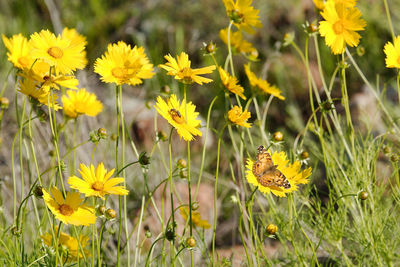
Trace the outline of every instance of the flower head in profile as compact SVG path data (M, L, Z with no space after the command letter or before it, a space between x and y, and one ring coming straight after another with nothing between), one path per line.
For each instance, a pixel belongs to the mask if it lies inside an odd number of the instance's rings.
M262 26L258 13L259 13L259 10L255 9L251 6L253 0L223 0L226 10L228 16L234 23L236 27L245 31L249 33L253 33L255 32L254 28L261 28Z
M325 20L320 22L319 29L321 36L325 37L325 44L330 47L333 54L342 54L345 50L346 44L352 47L356 47L359 43L361 37L356 31L362 31L366 25L365 20L361 19L361 12L355 7L349 7L342 3L336 4L334 0L328 0L321 14Z
M203 220L200 213L197 211L192 211L192 223L196 226L204 229L208 229L212 227L211 226L207 220ZM182 207L180 207L179 211L184 220L187 221L189 218L189 208L186 206Z
M83 258L83 252L86 256L90 256L90 251L85 248L89 243L89 237L86 235L80 235L79 240L63 232L60 232L58 242L59 247L62 247L67 250L67 261L73 261L78 258ZM49 231L40 237L47 246L55 248L55 243L51 231ZM54 226L54 233L57 238L58 235L58 226ZM83 250L82 254L79 244L79 242Z
M80 170L78 170L82 178L82 180L76 176L72 176L68 179L68 183L70 187L77 190L82 193L87 197L91 196L95 196L104 199L104 196L109 194L122 195L128 195L129 191L123 186L118 186L116 185L122 183L126 180L121 177L117 177L111 178L114 172L114 168L108 172L105 168L103 163L99 163L96 169L92 164L90 168L83 164L80 164Z
M245 66L244 64L245 72L246 74L252 87L256 87L261 90L264 94L270 94L282 100L285 100L285 97L281 95L281 90L275 86L271 85L267 81L262 79L258 77L250 70L250 67L247 63Z
M6 36L2 34L2 39L4 44L8 51L7 54L8 60L17 68L21 69L21 70L25 69L29 69L32 65L34 60L31 56L31 47L30 43L27 38L20 34L13 35L11 38L7 38Z
M174 78L179 81L186 84L191 84L194 82L200 84L212 82L212 79L205 78L198 75L211 73L217 68L213 65L206 67L195 69L191 69L191 62L187 54L181 51L181 54L177 56L177 59L174 58L169 54L164 57L168 62L165 64L160 64L159 67L167 71L167 75L175 76Z
M178 101L176 95L172 94L166 101L159 96L156 103L155 107L158 113L168 121L177 131L178 135L186 141L190 141L194 140L194 136L201 136L202 134L198 128L200 127L200 120L196 120L199 113L195 111L196 106L191 102L187 103L184 101L181 103Z
M143 47L134 46L133 48L128 44L120 40L117 44L109 44L104 55L96 60L94 68L94 72L100 74L102 81L106 83L114 83L118 85L126 84L135 86L143 83L143 79L149 79L154 76L153 67L146 55Z
M250 53L256 50L251 43L243 39L243 35L242 35L241 31L230 31L230 38L229 38L231 46L236 52L241 53ZM228 44L228 28L226 28L220 30L219 35L222 41L226 44Z
M246 98L243 93L244 92L244 88L240 85L238 84L238 80L235 76L231 76L230 74L220 67L218 67L219 74L222 82L225 88L229 91L239 96L244 100L246 100Z
M36 81L32 79L26 78L24 79L19 81L18 87L18 91L34 99L40 103L40 104L48 106L50 102L50 108L54 108L56 110L62 109L61 108L57 102L57 100L58 96L55 94L51 95L49 90L40 86L39 82Z
M83 204L84 199L81 198L79 192L67 192L65 199L62 194L56 187L52 187L50 191L52 196L43 188L43 198L47 206L57 219L66 224L70 224L78 226L82 225L87 226L95 223L96 219L94 212L94 208Z
M235 124L244 127L249 128L251 127L251 123L248 123L247 121L251 116L250 112L249 112L246 110L242 111L242 108L239 107L235 105L232 109L228 111L228 118L231 122Z
M386 56L386 60L385 58L387 68L399 68L400 70L400 36L398 36L394 39L394 43L389 42L385 44L384 48L384 52Z
M290 193L298 190L298 184L307 184L313 168L310 167L304 170L301 170L301 164L298 160L293 163L290 163L285 152L281 151L282 152L274 152L271 156L273 166L284 175L290 184L290 188L284 188L286 187L272 185L270 186L266 186L259 182L259 179L255 175L253 171L253 167L256 161L248 158L246 165L246 178L249 183L257 187L263 193L268 194L272 192L275 195L281 197L285 197L287 193ZM270 154L270 151L267 152Z
M85 43L72 45L70 40L60 35L57 36L48 30L42 30L41 32L32 34L30 38L30 42L32 46L32 57L47 62L51 66L55 68L55 72L63 74L69 74L78 69L84 69L86 61L85 56Z
M78 91L68 90L61 98L63 104L64 112L67 116L71 118L75 118L80 115L95 116L102 111L103 107L102 103L98 100L96 95L85 90L85 88L83 88Z

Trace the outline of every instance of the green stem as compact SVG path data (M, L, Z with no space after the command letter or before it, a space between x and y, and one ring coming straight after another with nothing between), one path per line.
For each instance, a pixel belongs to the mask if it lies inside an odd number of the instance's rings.
M233 21L230 21L230 23L228 27L228 44L227 42L228 50L228 55L230 63L231 72L232 76L235 76L234 68L233 63L233 61L231 47L231 30L233 23Z
M116 148L115 152L116 164L116 170L118 173L119 169L119 147L120 117L120 111L119 104L120 106L119 98L119 94L120 90L119 89L120 85L116 87L116 111L117 119L116 117L117 122L116 137ZM116 266L120 266L120 258L121 250L120 252L121 244L122 223L122 198L123 197L119 196L119 227L118 231L117 252L117 257Z
M390 10L387 3L387 0L383 0L385 8L385 10L386 14L390 29L392 37L393 42L395 40L395 36L392 22L390 12Z

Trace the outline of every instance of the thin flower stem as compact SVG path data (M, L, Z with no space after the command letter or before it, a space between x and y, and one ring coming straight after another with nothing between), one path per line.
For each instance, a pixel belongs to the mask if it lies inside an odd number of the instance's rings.
M119 85L117 86L116 87L116 118L117 122L116 131L116 147L115 151L116 167L116 172L120 171L119 170L119 147L120 117L120 111L119 104L120 106L119 98L119 94L120 90L119 89L120 85ZM120 266L120 258L121 250L120 252L121 244L122 223L122 198L120 195L119 197L118 203L119 207L119 227L118 232L117 251L117 255L116 266Z
M396 81L398 95L399 103L400 105L400 74L399 70L397 76Z
M145 197L143 194L142 199L141 212L140 214L138 227L136 241L135 255L134 266L136 267L138 256L140 256L140 250L139 246L140 238L141 222L142 224L144 209Z
M20 171L21 185L21 189L20 195L21 193L21 202L24 197L24 171L23 156L22 149L23 135L23 131L24 125L23 123L25 115L26 104L28 96L25 96L24 99L22 110L22 114L20 118L19 127L19 147L18 145L19 153Z
M230 63L231 72L232 76L235 76L234 68L233 63L231 47L231 38L230 40L231 36L231 30L233 23L232 19L228 27L228 44L227 42L228 50L228 55Z
M212 247L212 263L213 267L215 267L216 262L217 260L215 257L215 241L216 235L217 215L217 202L218 182L219 171L220 155L220 149L221 145L222 135L227 124L225 124L219 133L218 137L217 156L216 170L214 188L214 222L213 226Z
M175 235L175 217L174 212L173 189L173 185L172 164L172 146L171 142L173 130L175 128L171 128L169 139L168 147L169 153L169 168L170 174L169 172L170 190L171 211L172 223L172 229L171 229L173 237L170 241L170 262L171 266L175 266L174 260L175 254L175 247L174 243ZM167 226L168 228L168 223Z
M389 6L388 8L387 0L383 0L385 8L385 10L391 33L393 41L394 41L395 37L394 30L391 18L390 11Z
M187 174L188 186L189 207L189 221L190 233L190 237L192 237L193 233L192 212L192 206L191 185L191 160L190 141L187 141L187 155L188 159L187 170L188 176ZM185 118L187 121L188 116L187 109L187 84L184 84L184 93L185 113ZM190 250L191 267L195 266L194 265L193 256L193 250Z
M76 138L77 122L77 118L75 118L73 124L73 133L72 148L74 148L76 145ZM75 174L76 162L76 151L77 150L73 149L72 161L71 175L73 175Z

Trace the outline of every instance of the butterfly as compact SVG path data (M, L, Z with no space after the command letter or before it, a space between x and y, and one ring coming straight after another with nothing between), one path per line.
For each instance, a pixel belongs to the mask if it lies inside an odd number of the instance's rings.
M256 178L259 183L264 186L273 186L282 187L286 189L290 188L291 186L289 182L283 173L277 169L277 165L274 165L271 156L268 152L262 145L258 147L257 159L253 166L252 171Z

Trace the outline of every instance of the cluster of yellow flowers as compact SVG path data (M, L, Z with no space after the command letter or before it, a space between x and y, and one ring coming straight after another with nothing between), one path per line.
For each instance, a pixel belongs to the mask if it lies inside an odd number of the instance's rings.
M57 110L62 109L57 102L58 96L52 92L60 89L60 87L71 89L66 92L69 97L62 96L62 100L66 117L76 118L78 115L85 114L89 116L96 116L103 108L102 104L93 93L89 93L83 87L77 94L74 90L78 89L79 82L74 75L74 71L82 69L86 66L87 62L85 48L87 43L85 37L81 35L74 29L65 28L61 35L57 36L48 30L43 30L37 33L31 35L29 40L21 34L14 35L10 39L3 35L2 36L3 41L8 51L7 55L9 60L19 71L18 73L21 78L18 85L18 91L30 97L30 99L40 105L46 105Z

